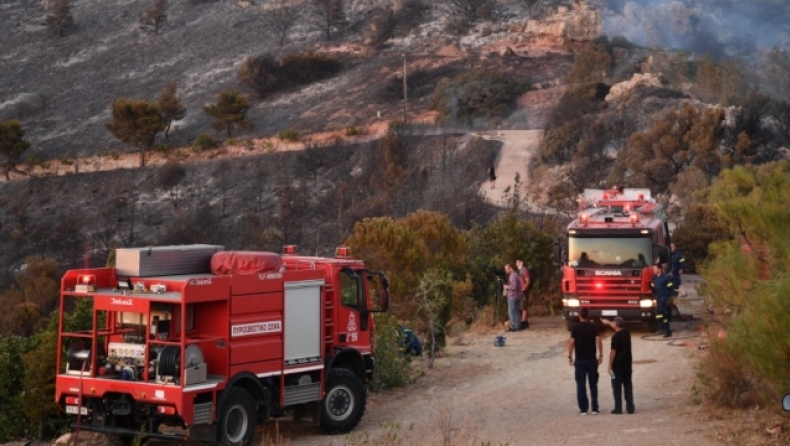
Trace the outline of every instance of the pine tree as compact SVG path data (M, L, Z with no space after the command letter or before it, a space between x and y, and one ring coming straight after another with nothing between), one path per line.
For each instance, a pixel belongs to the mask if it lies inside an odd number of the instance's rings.
M13 119L9 121L0 120L0 155L3 161L3 170L6 180L10 179L9 174L11 171L19 173L25 173L16 168L20 160L21 154L31 146L24 138L25 132L19 120Z
M219 93L217 102L203 107L204 112L215 120L210 127L218 132L225 130L228 138L232 138L232 133L235 128L247 129L252 127L252 122L245 116L250 107L246 96L236 91L224 91Z
M175 81L170 80L164 89L157 98L157 102L160 108L161 116L166 126L164 133L165 140L167 140L170 128L173 121L183 119L186 114L186 109L177 93L177 87Z
M116 138L122 142L128 143L140 150L140 167L145 166L145 153L153 147L156 135L165 129L165 123L162 117L159 105L147 101L120 98L112 104L112 121L104 125Z

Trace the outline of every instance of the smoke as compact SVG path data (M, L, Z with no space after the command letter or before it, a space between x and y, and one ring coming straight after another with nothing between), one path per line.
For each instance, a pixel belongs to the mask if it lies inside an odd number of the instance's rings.
M728 56L750 57L756 49L777 47L785 49L790 48L790 2L784 0L597 0L598 5L603 11L603 32L611 37L621 35L633 42L640 45L690 51L696 54L710 53L717 57Z

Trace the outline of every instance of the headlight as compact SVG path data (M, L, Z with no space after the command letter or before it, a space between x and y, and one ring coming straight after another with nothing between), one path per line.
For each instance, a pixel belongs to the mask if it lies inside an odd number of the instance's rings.
M655 301L650 299L642 299L644 300L640 300L640 308L651 308L655 306Z
M563 299L563 305L567 307L579 307L580 303L579 299L575 298L565 298L567 299Z

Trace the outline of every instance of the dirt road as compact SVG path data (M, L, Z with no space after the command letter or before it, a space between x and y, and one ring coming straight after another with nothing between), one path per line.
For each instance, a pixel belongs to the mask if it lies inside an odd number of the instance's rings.
M508 186L512 188L515 183L516 172L520 175L522 197L526 190L526 186L529 181L529 164L532 156L538 148L541 139L542 131L538 130L502 130L479 135L483 138L504 141L495 165L497 180L493 190L488 181L481 184L480 192L489 201L495 204L502 204L502 194Z
M493 330L483 333L467 333L450 339L449 346L437 360L433 370L427 370L424 357L414 365L426 374L409 387L370 395L365 416L355 431L356 440L367 432L371 439L380 438L386 433L397 433L403 443L378 443L413 445L478 445L486 441L493 445L620 445L703 446L720 444L711 437L707 428L688 415L693 412L695 363L702 352L696 346L700 340L691 323L675 322L672 341L653 336L642 326L632 326L636 414L630 415L613 415L609 413L613 406L610 383L603 372L599 386L600 415L580 417L576 403L573 369L567 362L567 332L561 317L533 318L530 330L514 333ZM313 428L291 430L285 429L293 446L343 445L363 444L340 436L328 436ZM698 279L689 275L684 282L690 295L681 301L681 312L690 312L699 301L691 288ZM506 335L506 347L498 348L493 346L496 335ZM606 331L603 339L605 355L608 355L611 331ZM382 423L399 423L400 429L382 427ZM444 442L447 437L456 438L451 442Z

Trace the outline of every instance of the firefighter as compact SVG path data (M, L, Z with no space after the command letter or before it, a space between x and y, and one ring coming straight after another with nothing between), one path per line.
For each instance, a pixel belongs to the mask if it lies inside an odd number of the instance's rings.
M651 284L652 292L657 302L656 316L659 326L659 332L664 332L664 338L671 337L670 317L673 309L672 304L673 286L672 277L664 273L660 264L653 264L653 278Z

